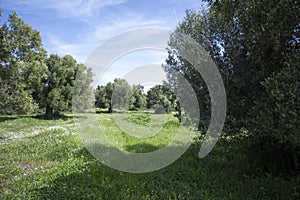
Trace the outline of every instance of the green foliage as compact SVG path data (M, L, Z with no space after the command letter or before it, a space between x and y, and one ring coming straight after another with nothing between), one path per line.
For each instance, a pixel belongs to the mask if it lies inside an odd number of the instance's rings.
M223 1L219 3L215 2L211 4L210 16L212 31L214 35L212 41L221 46L223 53L218 53L220 51L212 45L213 54L219 64L221 73L227 68L228 74L223 74L224 80L226 80L229 114L234 120L233 126L236 130L227 134L240 134L243 141L244 139L244 131L237 132L238 129L247 131L245 142L251 154L258 155L266 154L268 159L263 158L261 165L267 166L273 162L278 168L292 170L298 170L300 152L299 149L299 130L298 132L299 116L299 68L299 45L299 20L300 16L299 9L299 2L288 0L267 2L265 1L258 0L254 1L232 2ZM276 152L279 158L276 160L269 159ZM257 155L256 159L261 159ZM282 164L282 159L285 164Z
M224 1L212 3L210 9L210 23L208 26L213 33L211 43L221 47L223 54L217 47L212 46L213 54L220 65L220 72L226 71L224 78L226 82L228 100L229 114L238 120L235 126L240 127L244 126L243 121L254 105L263 99L265 95L265 91L261 84L261 82L270 77L273 73L277 73L297 60L294 56L299 49L299 2L290 0L274 1L269 2L261 0L254 1L232 2Z
M1 35L0 52L0 83L1 87L0 96L1 103L0 104L0 112L8 114L17 113L29 113L35 111L37 107L36 102L41 89L42 81L47 77L46 74L47 67L44 62L45 51L42 47L41 38L38 31L34 30L30 25L25 23L16 13L12 13L9 17L7 22L4 23L0 28Z
M110 82L108 83L107 83L105 91L106 91L106 100L108 101L106 101L108 104L108 108L109 112L110 112L114 111L112 109L112 104L111 106L113 92L114 88L114 84Z
M140 85L133 85L132 90L132 95L130 99L129 105L129 109L131 110L135 110L142 109L146 108L146 95L142 92L144 92L144 87Z
M271 1L256 0L254 1L206 1L209 5L207 9L199 13L188 11L184 20L179 25L175 32L187 34L193 38L209 52L217 65L224 81L227 93L228 113L225 129L227 135L236 136L242 140L251 151L256 155L262 152L266 153L275 148L286 157L292 155L295 168L299 163L298 129L299 119L298 107L299 103L299 66L299 45L300 40L299 29L299 20L300 16L299 9L299 2L291 0ZM201 112L201 116L205 115L209 116L210 104L207 90L203 81L200 76L191 65L180 56L176 50L171 49L165 67L172 87L176 89L179 83L174 74L174 70L181 74L189 81L197 95ZM208 118L200 120L205 123ZM170 47L174 41L170 40ZM241 147L241 140L237 145ZM270 163L266 159L264 163Z
M54 114L52 113L58 114L61 112L69 109L71 105L72 92L76 76L76 61L70 56L66 56L61 58L57 55L52 54L48 59L47 57L46 63L48 67L48 77L44 84L43 92L43 96L40 102L41 107L46 107L46 114L49 115Z
M248 126L250 131L248 135L247 146L252 147L259 147L259 151L274 151L281 155L276 162L286 166L289 170L293 171L298 170L299 166L300 152L300 136L299 123L300 125L299 117L300 103L299 99L300 93L300 72L295 65L284 69L283 70L267 79L262 83L267 93L263 100L259 101L253 108L251 115L247 121Z
M126 109L131 110L142 110L146 108L151 108L155 109L156 113L163 113L164 111L168 113L177 109L178 103L175 95L167 87L160 85L155 86L151 88L145 95L144 92L144 87L140 85L132 85L132 89L125 79L115 79L113 83L110 82L105 85L107 86L98 86L95 92L95 96L96 100L95 105L99 108L108 108L111 113L112 111L112 106L116 109L122 110Z
M93 91L91 87L91 85L93 81L93 73L91 69L82 64L78 64L76 67L76 82L74 87L74 91L72 100L72 104L74 109L76 108L77 110L82 112L86 110L90 109L94 107L95 99Z
M124 79L117 78L115 79L114 80L114 84L113 82L114 87L112 95L111 104L111 106L113 109L124 110L128 109L130 99L132 95L132 91L130 86L126 80Z
M14 12L9 17L7 22L3 23L0 29L0 37L1 41L0 46L0 87L0 113L11 114L23 114L36 112L38 108L46 108L46 114L58 114L63 111L69 110L71 106L71 100L74 88L74 82L77 74L78 80L78 86L76 92L80 92L80 97L82 101L75 100L76 105L82 109L93 103L94 100L89 97L93 94L90 85L92 76L92 72L83 65L77 64L75 60L70 56L65 56L62 58L56 55L51 55L47 59L46 52L42 46L42 40L38 31L34 30L30 25L26 23Z
M126 80L124 79L120 79L116 78L113 83L109 82L104 86L99 86L96 88L95 95L95 106L99 108L108 108L111 113L113 109L113 108L121 110L127 109L132 110L136 110L145 108L146 104L146 97L144 93L143 95L143 86L139 85L134 85L133 84L132 89Z
M149 89L149 90L147 93L147 107L149 108L153 108L157 114L158 112L159 114L164 112L169 113L173 110L175 109L177 101L175 96L171 91L170 89L165 86L161 85L157 85L153 87Z
M31 113L37 110L38 106L34 101L32 97L27 91L22 90L18 88L14 88L13 94L8 93L8 92L10 88L3 82L1 83L0 96L1 96L0 107L1 113L9 114L13 114L17 113L22 114L26 114Z
M210 99L207 87L203 79L197 70L187 60L183 59L173 47L177 40L172 40L172 35L170 38L169 45L173 48L168 51L169 55L164 66L164 70L166 71L168 80L173 91L178 91L178 93L182 95L181 99L194 95L186 93L190 90L182 88L183 84L180 83L181 76L185 78L191 85L187 87L192 87L192 88L196 95L199 105L201 120L198 128L202 130L207 127L210 117ZM177 33L184 34L189 36L199 43L208 51L210 50L209 29L208 31L207 23L208 13L206 12L199 14L189 11L187 11L184 19L178 26L175 31L175 35ZM180 117L184 117L184 113L181 113L182 108L178 107L176 110L180 113L179 118ZM190 111L184 111L187 113L191 113ZM193 108L184 108L187 109L195 109Z
M106 91L106 86L97 86L95 93L95 101L96 99L95 106L98 108L108 108L109 106L109 102Z

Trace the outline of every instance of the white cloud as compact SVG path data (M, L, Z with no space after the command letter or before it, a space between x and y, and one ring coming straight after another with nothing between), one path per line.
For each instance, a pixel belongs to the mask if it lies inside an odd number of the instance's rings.
M53 35L49 34L47 36L47 40L51 48L49 52L50 54L53 53L57 54L61 56L68 55L72 55L77 61L82 63L84 61L86 52L88 48L87 46L74 43L68 43Z
M81 40L75 41L69 43L65 41L64 41L57 37L49 34L47 36L48 42L48 46L50 46L49 53L56 53L62 55L70 54L71 55L79 62L83 63L90 53L100 45L102 44L103 40L109 39L111 37L108 37L110 32L103 32L105 33L101 36L92 37L86 36L88 37L83 37ZM111 30L112 36L117 35L119 31L115 30ZM98 34L97 30L94 34L93 32L94 36Z
M132 30L134 29L152 27L159 27L161 28L166 27L164 21L160 20L151 20L143 19L140 17L136 17L134 18L126 18L122 20L117 20L111 23L103 25L101 24L95 26L95 31L93 36L95 40L101 41L106 40L123 32Z
M59 1L59 2L54 8L62 13L66 13L68 16L73 17L79 17L82 19L90 18L91 16L95 17L95 14L99 13L100 9L108 6L112 6L124 3L126 1L122 0L68 0L66 1Z
M41 29L41 32L44 36L45 46L49 53L57 53L61 55L70 54L76 58L79 62L83 62L94 49L104 41L127 31L141 28L158 27L158 28L173 29L176 24L175 9L171 4L177 5L182 5L174 1L168 0L163 2L157 1L149 2L145 2L145 6L139 6L134 1L128 0L39 0L33 0L17 1L3 0L3 3L8 7L23 11L23 14L34 16L34 20L39 19L40 24L49 28ZM156 3L158 10L151 10L146 6ZM163 4L169 1L168 6Z
M167 52L152 50L141 50L139 51L131 52L131 53L123 56L114 61L103 73L99 74L96 73L95 81L96 81L95 85L103 85L110 81L112 81L116 78L125 78L131 85L135 84L139 84L146 85L150 83L152 84L160 84L166 80L165 74L161 66L167 56ZM98 71L94 66L94 72Z
M6 2L12 6L25 7L29 9L40 10L47 10L47 11L51 10L55 12L60 16L58 17L75 17L79 18L83 20L87 19L93 16L95 16L95 14L99 13L99 10L105 7L112 6L124 3L126 1L124 0L48 0L44 1L38 0L29 0L31 1L26 1L8 2Z
M133 18L131 17L125 17L123 20L119 19L113 22L109 23L102 23L91 27L91 31L79 34L80 36L75 35L75 40L68 42L64 41L56 36L47 33L48 44L51 45L51 52L56 52L62 55L70 54L76 58L79 62L83 62L91 52L99 46L102 42L120 34L124 32L129 31L134 29L150 27L163 27L165 26L163 21L142 19L142 18L137 16Z

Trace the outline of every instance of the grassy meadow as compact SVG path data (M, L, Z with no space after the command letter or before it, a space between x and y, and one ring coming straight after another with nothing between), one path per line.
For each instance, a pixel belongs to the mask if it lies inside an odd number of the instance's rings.
M253 170L249 166L250 161L240 152L229 152L222 143L218 143L212 152L202 160L197 157L201 142L196 140L184 155L166 168L149 173L135 174L118 171L110 168L95 159L85 148L77 132L72 115L68 115L57 118L49 118L41 116L27 116L0 116L0 199L105 199L109 200L118 199L296 199L300 197L299 175L293 177L282 175L278 176ZM129 118L131 123L147 127L166 122L158 133L147 139L131 136L121 131L111 114L105 113L94 114L99 120L99 124L106 130L108 138L119 148L135 153L150 152L163 147L171 141L179 126L178 119L171 115L165 116L148 114L141 112L132 112Z

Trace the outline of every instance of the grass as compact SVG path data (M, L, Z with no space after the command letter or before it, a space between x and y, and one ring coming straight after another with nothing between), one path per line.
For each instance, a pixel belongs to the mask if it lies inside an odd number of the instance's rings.
M151 152L163 147L170 143L178 131L179 125L178 120L171 115L167 116L140 112L132 112L129 114L118 114L114 116L108 115L103 115L99 117L99 123L108 139L114 144L114 146L125 150L131 152L138 153L142 153ZM161 119L168 118L165 120ZM138 136L143 135L140 137Z
M167 167L157 171L143 174L134 174L117 171L106 166L96 160L85 148L76 131L72 117L67 117L60 119L46 119L42 117L26 116L0 116L0 125L1 141L0 148L0 199L129 199L300 199L299 175L291 176L276 176L265 173L258 173L247 167L246 160L242 154L237 153L233 155L227 153L222 145L218 144L210 154L203 159L199 159L197 155L200 147L196 141L182 157ZM168 143L179 126L178 121L173 116L168 116L167 121L159 133L147 139L135 138L124 133L118 127L111 114L100 113L99 118L99 124L107 130L108 137L113 141L118 143L118 147L134 152L150 152L162 147ZM147 127L151 121L159 120L159 115L153 116L143 113L131 113L126 120L130 120L137 125Z

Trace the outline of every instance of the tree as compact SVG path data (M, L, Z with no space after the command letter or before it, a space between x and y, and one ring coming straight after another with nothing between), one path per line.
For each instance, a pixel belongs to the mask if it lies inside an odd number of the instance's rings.
M112 96L114 89L114 84L110 82L108 82L106 86L106 95L108 106L108 110L110 113L113 112L112 101Z
M36 101L38 100L41 90L43 81L46 77L47 66L45 65L44 61L46 53L42 46L42 41L38 31L32 29L30 25L25 23L15 12L9 16L8 21L3 24L0 29L1 34L0 35L1 39L0 48L0 66L1 64L0 73L1 88L0 97L1 101L0 105L2 113L9 114L17 113L17 114L33 112L37 107Z
M197 70L186 60L178 53L177 49L172 47L176 46L177 41L176 34L184 34L189 36L199 43L203 47L208 51L211 51L210 36L207 26L209 13L204 10L204 13L198 14L194 12L186 11L186 16L182 22L178 26L174 33L175 36L170 38L169 44L171 48L168 51L169 54L163 67L166 72L169 83L170 88L178 93L182 95L181 99L184 99L189 96L194 95L188 93L189 89L185 89L181 87L192 87L192 88L196 95L201 113L201 118L198 129L204 130L208 125L210 117L210 100L208 90L206 85L203 79ZM190 83L190 85L182 84L181 81L182 77ZM179 113L178 117L181 118L181 109L179 104L176 109ZM193 113L194 111L185 110L184 113ZM185 107L185 109L195 109L191 108ZM193 121L195 119L188 119Z
M283 101L278 101L278 95L290 100L291 105L297 105L299 100L295 99L296 87L288 81L289 77L297 81L300 77L288 75L290 73L298 74L299 68L290 67L299 65L299 45L300 37L299 33L300 23L299 2L291 0L265 1L261 0L249 1L230 1L224 0L218 1L208 0L208 9L200 13L187 12L186 16L175 32L187 34L194 39L208 51L214 60L218 67L226 86L228 107L228 119L226 123L226 134L241 136L244 129L248 131L252 142L247 142L250 152L252 147L256 146L260 148L253 148L254 154L259 155L258 149L265 152L271 136L273 145L268 151L276 147L287 154L284 156L290 156L291 152L297 152L292 156L299 158L299 145L292 145L293 150L290 149L290 142L278 139L282 137L289 137L295 134L296 123L287 123L290 127L278 122L282 119L276 118L271 124L267 120L270 114L274 115L279 114L275 107L280 107L283 113L295 111L298 106L288 108ZM209 107L208 93L200 76L187 61L182 58L175 49L171 49L165 67L172 86L176 87L177 82L172 70L182 74L191 84L199 99L201 114ZM293 122L295 117L299 119L299 113L295 115L289 115L288 119ZM291 92L283 95L283 85L287 86L286 90ZM280 131L273 132L276 137L269 132L275 128ZM277 101L277 106L265 105ZM289 148L289 152L283 150ZM172 48L172 39L170 43Z
M45 115L59 115L61 112L70 110L73 102L74 108L78 111L84 111L85 109L92 108L94 103L93 92L91 86L93 74L91 69L82 64L78 64L75 59L71 55L67 55L61 58L57 55L51 54L46 61L48 68L47 74L48 78L45 80L43 90L43 95L40 99L39 105L46 110Z
M295 119L299 118L299 111L297 115L297 107L299 100L294 98L297 93L297 80L299 80L299 68L293 68L299 64L299 45L300 37L299 33L300 25L299 21L300 17L299 9L300 3L292 0L274 1L267 2L260 0L248 1L226 3L224 0L219 3L215 2L211 2L211 9L214 14L214 22L218 28L213 32L216 36L214 39L221 43L224 50L224 54L217 57L230 71L227 84L229 108L230 116L236 120L235 127L240 128L244 127L248 130L251 139L247 145L249 147L249 151L256 155L264 153L276 152L280 151L281 156L278 160L285 160L289 157L293 157L295 169L299 164L295 164L300 157L299 144L299 137L294 137L297 133L297 123L294 123ZM297 145L291 145L291 141L282 138L294 138ZM287 106L287 102L296 107L291 107ZM286 99L283 102L280 98Z
M146 96L147 95L143 94L144 90L144 87L140 85L133 85L132 90L132 95L129 102L130 106L129 105L130 110L135 110L142 109L146 107Z
M71 105L71 100L74 88L74 82L77 75L78 83L75 92L80 93L81 101L75 99L74 103L79 107L83 109L93 102L93 98L88 97L93 94L89 85L92 81L92 74L91 69L87 69L84 65L78 63L70 56L65 56L62 58L56 55L51 55L47 59L46 52L42 46L42 40L38 31L32 29L30 25L25 23L14 11L9 17L7 22L0 27L0 60L0 112L4 114L24 114L36 111L37 107L46 108L46 114L58 114L62 111L70 109Z
M93 108L95 101L95 99L93 91L91 87L91 83L93 82L93 73L91 69L82 64L77 64L76 67L76 81L74 87L74 92L72 98L72 103L73 109L76 109L76 111L82 112L87 110Z
M95 106L99 108L108 108L109 106L108 100L106 92L106 86L97 86L95 93Z
M300 94L300 70L298 68L300 62L297 63L285 68L280 72L271 76L261 83L266 91L266 94L261 101L257 102L250 112L252 117L247 120L247 127L252 127L248 137L251 140L246 140L248 148L254 149L262 154L266 151L269 152L273 152L281 158L277 160L279 165L287 167L289 171L297 171L299 168L300 142L300 133L299 126L300 122L299 118L300 106L300 102L299 98Z
M165 111L166 113L170 113L174 107L174 102L175 104L174 97L174 96L170 90L166 87L162 85L157 85L153 87L149 89L149 90L147 93L147 108L153 108L155 109L155 113L162 113Z
M110 113L111 111L112 113L112 107L122 109L126 109L133 110L142 109L146 107L146 98L145 94L143 94L144 87L140 85L135 85L131 88L127 81L123 79L114 79L113 83L110 82L105 85L107 86L99 86L96 88L95 95L96 103L95 101L95 106L99 108L108 108Z
M130 98L132 95L132 91L130 86L126 80L124 79L123 79L118 78L114 79L114 88L113 90L111 103L112 103L111 107L113 107L113 109L127 110L129 108L129 104Z
M289 58L294 52L292 43L299 43L299 2L289 0L268 2L260 0L254 1L235 2L227 3L226 1L216 2L211 2L211 13L214 13L212 21L216 27L213 31L215 35L213 39L223 47L224 51L223 55L214 53L216 57L230 72L228 76L228 84L229 109L232 116L239 120L244 120L256 101L257 103L264 95L264 89L261 83L263 81L274 73L278 73L284 68L288 66L287 63L292 62ZM242 121L240 125L243 126Z
M48 69L47 73L48 77L45 81L43 91L43 96L40 101L40 106L46 109L46 115L58 114L63 111L70 109L71 103L72 92L74 84L76 72L76 61L70 56L65 56L61 58L57 55L52 54L47 58L46 62Z

